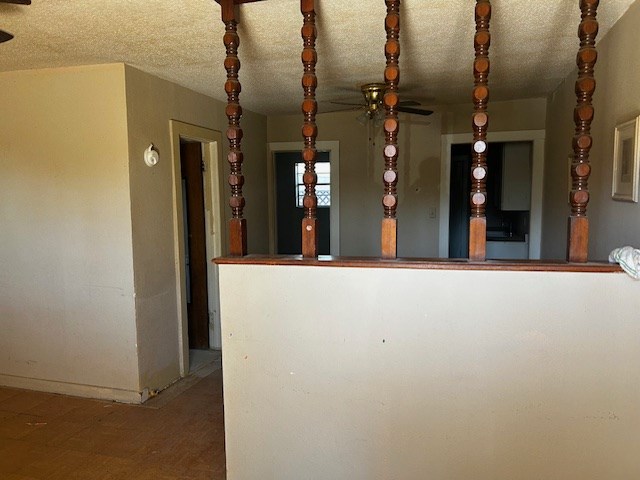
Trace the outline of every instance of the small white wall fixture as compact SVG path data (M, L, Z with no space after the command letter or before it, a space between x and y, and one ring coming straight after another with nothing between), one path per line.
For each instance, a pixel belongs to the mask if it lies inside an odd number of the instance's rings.
M530 220L529 245L529 259L540 259L541 251L542 225L542 199L543 191L545 130L527 130L525 131L501 132L489 132L487 138L488 142L510 142L531 141L533 145L532 160L532 174ZM449 240L449 216L451 161L451 148L453 144L472 143L473 138L471 133L442 135L442 140L440 192L439 258L448 258Z
M340 160L339 151L339 141L317 141L316 146L317 152L329 152L331 175L331 197L330 220L330 255L335 256L340 256L340 223L339 216L340 212L339 201L340 196L339 173ZM304 148L304 142L274 142L268 144L267 149L268 166L267 164L268 182L269 239L269 251L272 255L276 253L277 237L276 199L275 182L275 154L281 152L301 152Z
M150 144L148 148L145 151L143 157L145 163L148 167L152 167L158 164L159 158L159 154L154 145Z
M222 228L223 210L220 164L222 141L221 132L189 124L175 120L170 120L170 128L173 168L173 211L176 278L176 290L178 310L177 314L178 320L177 330L180 347L180 368L181 376L186 376L189 372L188 320L186 294L186 274L184 260L185 255L181 173L180 154L180 140L196 141L203 144L205 219L207 257L212 259L223 254ZM221 349L218 280L216 266L208 262L207 272L209 304L210 348Z

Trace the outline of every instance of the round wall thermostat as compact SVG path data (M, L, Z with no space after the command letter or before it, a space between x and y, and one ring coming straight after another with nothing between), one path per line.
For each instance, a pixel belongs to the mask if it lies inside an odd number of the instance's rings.
M146 165L150 167L154 166L158 163L159 159L159 155L153 144L152 144L145 150L144 155L144 161Z

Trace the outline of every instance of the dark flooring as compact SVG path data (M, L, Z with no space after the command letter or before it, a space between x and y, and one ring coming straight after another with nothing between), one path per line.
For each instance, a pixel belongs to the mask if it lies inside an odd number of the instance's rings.
M190 376L143 405L129 405L0 387L0 480L118 480L122 479L151 480L221 480L225 478L225 460L222 392L222 371L218 369L204 377Z

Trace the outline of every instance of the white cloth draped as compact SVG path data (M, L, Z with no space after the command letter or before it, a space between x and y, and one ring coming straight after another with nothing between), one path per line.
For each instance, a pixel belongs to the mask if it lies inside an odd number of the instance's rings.
M618 263L625 272L635 279L640 280L640 249L636 249L630 246L625 246L623 247L614 249L609 256L609 263Z

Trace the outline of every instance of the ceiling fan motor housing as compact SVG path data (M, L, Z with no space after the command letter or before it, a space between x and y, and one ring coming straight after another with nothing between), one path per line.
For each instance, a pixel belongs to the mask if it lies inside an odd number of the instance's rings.
M366 112L369 117L373 117L382 106L383 96L386 86L384 83L369 83L361 86L361 91L364 97L366 104Z

